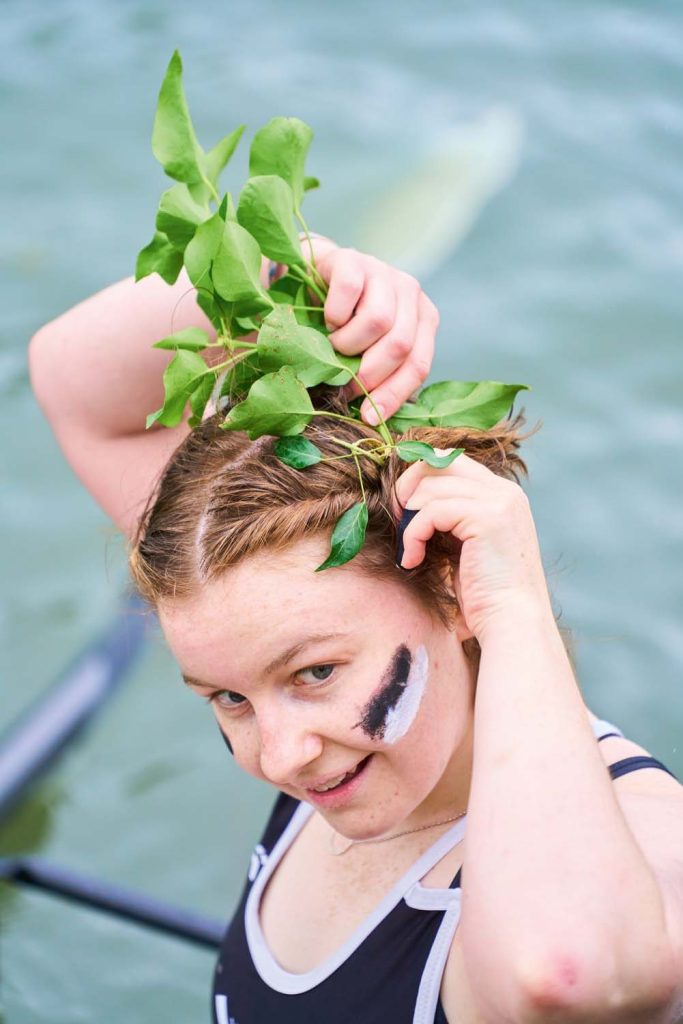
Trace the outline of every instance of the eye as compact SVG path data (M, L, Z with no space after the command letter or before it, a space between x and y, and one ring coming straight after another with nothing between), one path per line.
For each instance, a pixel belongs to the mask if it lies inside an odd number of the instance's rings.
M314 684L323 682L329 679L334 671L335 665L331 664L322 664L306 668L297 673L298 677L303 677L310 673ZM310 679L305 681L311 681Z
M206 698L209 703L216 703L219 707L226 708L235 708L240 706L248 699L235 691L226 690L221 691L215 691L213 694Z

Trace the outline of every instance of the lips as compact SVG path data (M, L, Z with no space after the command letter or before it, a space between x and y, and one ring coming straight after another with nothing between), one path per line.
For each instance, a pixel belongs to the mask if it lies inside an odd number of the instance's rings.
M362 771L372 755L367 755L351 769L347 771L333 776L329 776L326 780L319 782L315 787L307 787L308 792L317 796L324 796L344 787Z
M325 792L337 787L355 775L361 766L367 758L365 758L348 771L332 777L325 782L309 788L316 792Z

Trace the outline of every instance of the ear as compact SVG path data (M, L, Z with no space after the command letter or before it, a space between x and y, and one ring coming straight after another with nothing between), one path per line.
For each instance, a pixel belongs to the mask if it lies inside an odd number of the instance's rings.
M457 566L451 566L449 572L448 586L456 601L452 614L453 628L460 643L473 638L474 634L467 624L462 608L461 593L459 583L459 570Z
M465 641L473 638L474 634L467 624L463 613L459 607L453 612L454 622L454 627L457 638L461 644Z

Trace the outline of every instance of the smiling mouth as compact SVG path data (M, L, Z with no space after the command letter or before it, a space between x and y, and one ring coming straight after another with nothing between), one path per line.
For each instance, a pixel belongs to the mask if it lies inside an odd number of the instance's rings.
M362 760L350 771L336 778L331 780L323 786L317 787L310 790L311 792L322 793L331 791L340 788L357 775L365 766L372 755L370 753Z

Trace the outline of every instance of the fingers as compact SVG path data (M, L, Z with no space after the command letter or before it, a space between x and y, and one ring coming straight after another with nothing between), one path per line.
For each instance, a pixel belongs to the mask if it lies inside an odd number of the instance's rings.
M353 250L339 249L334 251L334 261L330 260L331 268L328 284L328 294L324 305L325 321L331 329L342 327L351 319L365 287L366 274L361 261Z
M385 335L395 325L398 304L404 301L404 296L397 294L389 275L375 274L367 280L353 318L330 335L330 339L336 350L346 355L356 355L363 352ZM327 303L324 311L328 320ZM410 338L414 335L414 322Z
M400 518L400 509L408 507L419 507L411 501L420 483L426 480L444 480L451 483L454 477L480 484L503 482L497 475L464 453L459 456L447 467L441 469L433 467L422 461L411 464L396 481L395 496L399 507L394 509L396 518ZM435 449L438 454L445 454L453 449Z
M436 532L451 532L461 540L465 520L470 518L472 511L476 509L477 499L472 496L451 494L448 498L437 499L429 502L425 507L419 510L403 533L403 546L404 550L401 566L407 569L414 568L423 561L427 543Z
M424 294L420 292L416 307L407 297L399 307L399 315L393 329L366 353L361 364L359 375L370 392L373 400L385 419L393 415L425 381L429 374L433 358L438 316L434 307ZM377 422L371 403L366 399L361 408L361 415L366 422L373 424Z

